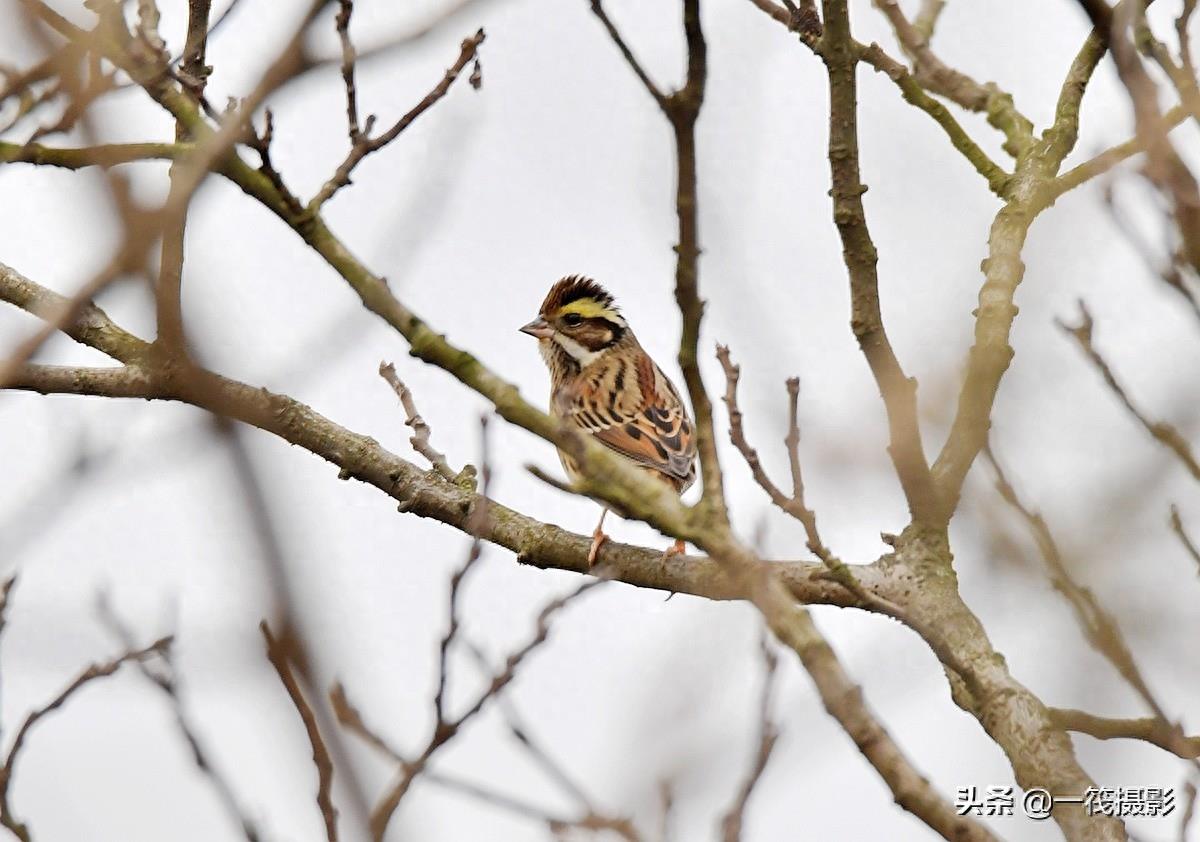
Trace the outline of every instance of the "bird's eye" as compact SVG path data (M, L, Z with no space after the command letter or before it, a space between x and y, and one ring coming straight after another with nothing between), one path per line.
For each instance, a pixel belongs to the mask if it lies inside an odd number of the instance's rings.
M564 316L563 320L566 325L572 327L576 327L582 324L583 319L581 315L577 313L569 313Z

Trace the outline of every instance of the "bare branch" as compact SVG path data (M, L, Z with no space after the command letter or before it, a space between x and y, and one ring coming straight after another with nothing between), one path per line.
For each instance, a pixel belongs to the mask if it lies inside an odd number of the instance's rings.
M9 379L8 388L37 392L43 394L61 394L94 395L116 398L150 398L158 396L159 391L145 369L134 365L95 368L31 364L26 364L17 368Z
M1158 104L1158 87L1148 72L1129 33L1139 26L1144 26L1144 8L1142 3L1121 3L1114 9L1104 0L1078 0L1095 27L1107 34L1119 75L1127 90L1132 104L1138 133L1146 147L1147 159L1143 171L1147 178L1171 203L1173 216L1189 262L1200 271L1200 185L1171 142L1165 130ZM1181 89L1186 104L1194 96L1195 80L1192 76Z
M1075 709L1050 708L1050 715L1055 726L1065 730L1086 734L1100 740L1119 739L1130 739L1148 742L1182 758L1189 759L1200 757L1200 737L1177 737L1173 729L1158 718L1119 719L1100 717Z
M867 46L851 38L858 59L884 75L896 85L905 101L923 111L936 121L952 144L987 181L990 191L1003 198L1010 175L990 158L941 102L928 94L920 82L905 65L890 55L874 42ZM797 34L809 48L819 55L824 48L820 40L822 29L812 0L804 4L794 13L776 5L770 0L750 0L759 8Z
M267 624L264 620L259 626L266 644L266 654L291 700L301 719L311 745L313 761L317 771L318 779L316 801L324 822L325 831L328 842L336 842L338 838L337 823L338 812L332 801L332 782L334 771L333 764L323 738L319 730L313 709L305 699L291 668L291 656L289 652L293 644L287 639L277 640L272 634Z
M483 28L462 41L458 58L429 93L385 132L373 138L369 136L375 120L369 116L364 127L358 127L357 100L354 79L354 55L347 31L352 1L342 0L342 10L337 17L339 32L344 44L343 75L347 93L347 111L350 127L351 150L335 172L308 204L305 211L309 216L313 215L341 188L351 183L351 173L363 158L391 143L417 119L447 94L451 86L470 62L476 59L478 49L486 37Z
M0 163L20 163L76 169L92 166L105 168L140 161L171 160L183 157L192 151L192 144L152 143L105 144L76 148L62 148L45 146L37 143L19 144L0 141Z
M676 245L675 296L682 322L678 359L691 402L696 428L695 437L702 475L702 493L697 520L728 523L719 460L712 423L712 406L699 369L698 346L704 304L699 295L698 279L699 243L696 145L695 127L704 99L707 74L707 47L700 20L699 0L683 0L683 24L687 53L687 68L683 87L665 95L648 77L604 11L600 0L592 0L591 7L628 63L657 104L672 128L676 155L676 187L675 206L678 225L678 241Z
M1092 337L1094 323L1091 315L1081 299L1079 303L1081 321L1074 328L1060 321L1056 322L1062 330L1074 338L1095 368L1100 372L1109 388L1144 429L1157 441L1172 452L1196 480L1200 482L1200 462L1193 453L1189 443L1175 427L1165 422L1151 420L1132 400L1116 378L1106 360L1093 345Z
M172 643L172 637L164 637L143 648L128 651L107 662L93 664L81 673L48 703L30 712L19 727L0 771L0 823L9 830L23 842L29 842L31 837L27 826L13 815L9 797L15 766L28 735L39 721L65 704L76 693L91 682L115 674L125 663L141 660L163 654Z
M808 610L797 605L765 576L762 589L756 592L755 600L775 635L796 652L812 679L828 713L835 718L892 792L896 803L948 840L990 840L996 842L996 838L982 825L967 817L958 815L953 806L942 798L928 780L914 767L866 704L861 690L845 671L833 650L813 622Z
M797 413L799 378L790 378L787 382L789 398L789 425L785 443L788 453L793 485L792 495L788 496L771 480L763 466L757 452L746 440L743 427L743 415L737 403L737 388L740 376L740 367L732 362L727 346L717 345L717 355L726 375L726 391L723 399L729 412L731 441L747 462L755 480L777 507L801 522L806 532L809 549L823 561L832 555L820 539L814 512L805 506L803 481L799 459L799 433Z
M683 24L687 53L687 67L684 85L668 97L664 112L673 130L676 155L676 190L675 205L678 224L678 242L676 246L675 297L682 321L678 359L691 402L695 420L695 437L702 475L702 497L698 507L700 520L728 524L720 464L713 427L712 406L699 367L698 347L704 304L699 295L699 255L698 181L695 126L704 100L707 76L707 47L701 24L699 0L683 0Z
M996 476L996 486L1003 499L1025 520L1047 566L1053 586L1066 598L1088 643L1114 666L1123 679L1132 687L1152 711L1162 733L1167 735L1171 752L1187 757L1186 739L1179 723L1170 721L1145 680L1115 620L1103 607L1089 589L1074 581L1049 528L1042 516L1026 507L1021 500L989 447L984 452Z
M260 834L253 821L241 811L231 785L220 773L209 757L186 710L179 688L173 653L168 648L161 651L161 660L166 668L166 672L154 671L142 659L134 662L142 676L164 694L173 714L177 731L190 750L193 761L199 772L209 781L228 816L240 827L247 842L260 842ZM133 635L116 614L111 605L102 593L97 605L100 618L122 645L129 649L133 649Z
M601 22L628 65L660 108L665 110L667 106L667 96L658 87L641 65L604 9L601 0L591 0L590 5L592 11Z
M379 370L380 376L384 378L394 390L402 405L406 415L405 424L414 430L410 441L415 451L425 457L436 470L447 479L453 481L458 477L450 467L444 455L433 447L430 440L431 430L417 409L411 392L399 378L392 363L381 362Z
M1043 133L1044 153L1047 165L1057 169L1077 143L1081 104L1088 85L1096 68L1107 49L1107 41L1102 32L1093 29L1075 57L1061 87L1056 107L1054 124Z
M552 833L560 834L568 830L578 830L595 832L608 831L630 842L640 842L641 837L630 820L587 814L573 819L549 814L544 809L509 795L466 780L435 771L425 771L424 779L448 790L474 798L478 801L526 818L545 824Z
M764 673L758 713L759 735L752 765L730 808L722 820L723 842L740 842L746 807L768 763L779 735L779 730L772 717L770 708L775 682L778 659L771 647L765 635L760 644L764 665Z
M913 60L916 79L924 88L947 98L968 110L987 113L989 122L1004 133L1006 140L1003 148L1016 159L1033 144L1032 124L1014 105L1011 96L1003 92L993 83L981 84L968 75L946 65L933 51L929 45L929 36L909 22L896 0L873 0L874 4L887 18L902 48Z
M1169 523L1172 530L1177 536L1191 558L1196 562L1198 571L1200 573L1200 548L1189 536L1185 530L1178 508L1173 503L1170 507L1170 512Z
M171 169L169 203L181 204L180 212L171 219L162 234L161 256L155 298L159 340L168 353L179 354L187 353L181 302L187 204L179 194L181 190L188 190L181 164L174 164ZM211 0L189 0L187 32L179 71L189 93L198 100L202 99L210 69L205 63ZM189 139L190 133L188 126L182 120L176 120L175 137L177 142Z
M828 158L830 163L834 222L840 237L851 290L851 327L880 391L888 419L890 438L889 453L914 521L931 524L937 519L938 499L921 440L916 404L916 381L905 374L888 339L881 312L878 283L877 253L867 225L861 197L867 188L860 181L857 123L857 91L855 70L858 59L850 31L849 15L846 0L824 0L824 25L820 53L827 69L830 95Z
M1051 185L1051 196L1052 200L1094 178L1107 172L1124 161L1146 150L1144 138L1139 135L1113 147L1080 164L1058 177ZM1189 115L1189 111L1181 105L1176 105L1165 113L1162 118L1162 131L1168 131L1183 123Z
M1103 205L1111 217L1118 231L1141 259L1152 276L1164 283L1182 298L1196 318L1200 321L1200 295L1193 291L1187 277L1190 269L1179 252L1168 254L1165 261L1157 249L1150 244L1129 221L1117 200L1113 186L1110 182L1103 188Z
M913 22L913 27L922 39L927 45L932 39L939 18L948 0L922 0L921 8L916 18Z
M1178 838L1179 842L1187 842L1189 827L1196 811L1197 791L1197 786L1193 783L1189 781L1184 785L1184 799L1186 803L1180 822L1179 836ZM1185 0L1185 2L1190 2L1190 0Z
M552 619L566 604L605 580L595 579L584 583L573 591L551 602L539 613L533 638L507 657L504 668L492 677L488 685L463 712L454 718L443 719L441 705L437 705L439 715L431 736L425 747L414 760L401 762L401 768L397 779L372 811L370 819L371 834L375 842L381 842L392 817L416 778L425 771L430 758L453 737L514 679L517 669L524 659L547 639Z
M350 701L342 684L338 682L331 688L329 696L332 708L339 723L385 756L400 764L406 763L403 756L376 732L367 725L357 707Z

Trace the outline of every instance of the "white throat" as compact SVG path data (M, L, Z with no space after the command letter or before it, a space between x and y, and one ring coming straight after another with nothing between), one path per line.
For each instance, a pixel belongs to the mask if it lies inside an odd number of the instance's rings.
M560 333L555 333L551 339L557 343L583 368L600 358L604 351L591 351L575 340Z

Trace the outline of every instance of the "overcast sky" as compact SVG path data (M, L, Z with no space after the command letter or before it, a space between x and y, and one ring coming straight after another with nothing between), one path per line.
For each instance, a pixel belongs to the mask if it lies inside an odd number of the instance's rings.
M583 0L496 0L472 4L415 44L360 66L359 107L386 125L419 100L456 56L460 39L484 26L482 89L461 84L390 147L365 161L325 213L332 228L408 305L541 403L549 384L532 339L518 333L556 277L588 273L613 291L643 345L675 379L679 322L673 299L673 165L669 130ZM262 655L257 625L271 603L261 556L227 448L202 412L175 405L5 393L0 399L0 562L20 575L0 654L5 734L89 662L119 648L95 618L101 591L142 638L175 632L186 699L217 762L270 840L323 838L308 747L298 721ZM783 469L784 377L799 374L807 485L827 542L847 561L871 561L885 550L878 533L902 529L906 510L887 457L883 408L848 327L848 291L827 195L825 75L818 60L746 0L708 0L709 88L699 127L704 372L711 391L722 387L712 344L726 341L743 367L742 397L749 433L772 470ZM1032 227L1013 343L1018 352L995 407L994 442L1029 501L1046 514L1083 578L1118 617L1168 710L1184 714L1198 692L1196 571L1165 529L1168 502L1200 526L1200 496L1122 410L1053 319L1075 320L1080 296L1097 317L1097 337L1137 400L1195 433L1200 330L1118 233L1093 185L1063 199ZM605 807L654 826L660 779L676 789L675 839L709 839L750 761L759 682L758 621L750 609L607 584L570 607L508 695L537 735ZM219 372L293 396L416 462L396 399L375 370L393 359L454 466L478 458L480 400L445 374L425 367L288 228L225 181L209 179L189 217L184 310L199 353ZM448 578L468 550L463 534L395 511L395 502L265 433L243 433L264 485L321 684L340 679L370 722L405 750L425 740ZM940 448L969 341L988 226L999 204L928 117L904 104L888 79L860 70L862 162L869 222L879 250L883 313L901 361L920 381L928 451ZM212 840L238 836L175 736L164 700L132 671L92 687L33 734L18 768L12 803L41 840ZM1001 508L985 466L976 466L951 533L962 590L1016 676L1050 704L1127 717L1146 713L1105 662L1088 648L1018 525ZM747 840L926 839L933 834L902 811L819 701L795 659L784 656L774 707L784 735L751 806ZM890 620L818 607L817 620L900 745L948 799L958 787L1013 783L1009 765L975 720L952 705L942 670L918 637ZM1006 88L1039 127L1051 117L1059 82L1087 30L1072 0L954 1L947 6L935 43L945 61ZM108 259L118 234L97 173L0 166L0 260L41 283L69 293ZM332 64L275 96L274 162L296 193L311 197L345 154L344 90ZM464 588L465 631L497 661L531 634L538 609L579 577L519 567L510 553L490 548ZM579 533L592 529L598 508L538 483L522 465L559 470L553 447L501 421L490 426L495 498ZM305 3L244 0L209 45L211 100L246 94ZM421 783L403 804L389 839L543 840L544 828ZM564 810L572 806L506 735L494 711L472 726L434 766ZM611 0L611 13L656 80L677 83L683 66L678 3ZM723 451L735 525L774 558L805 558L800 528L772 510L730 448ZM1181 768L1151 747L1074 739L1083 764L1110 786L1179 786ZM1106 61L1087 96L1076 162L1130 135L1128 100ZM112 96L97 120L106 141L170 139L173 123L132 89ZM418 25L445 4L358 0L352 32L364 49ZM151 337L154 308L134 282L106 291L100 302L121 325ZM1127 169L1116 194L1136 223L1157 239L1143 189ZM900 53L869 2L851 3L857 37ZM393 771L347 737L363 786L374 799ZM1059 839L1055 826L1012 817L992 826L1008 840ZM144 201L166 197L166 165L127 167ZM25 65L37 57L17 25L0 30L0 60ZM0 308L0 341L8 348L36 326L30 317ZM163 0L162 32L177 49L185 25L183 0ZM99 354L55 339L45 360L97 364ZM460 702L479 686L480 671L462 656L450 696ZM610 519L614 539L667 546L653 530ZM1000 162L998 137L977 115L959 118ZM1141 839L1174 839L1179 815L1138 826ZM313 49L337 54L331 14L318 25ZM1179 144L1196 160L1195 126L1181 127ZM83 477L69 472L81 451L94 458ZM54 5L84 23L90 15L63 0ZM357 829L342 789L347 838Z

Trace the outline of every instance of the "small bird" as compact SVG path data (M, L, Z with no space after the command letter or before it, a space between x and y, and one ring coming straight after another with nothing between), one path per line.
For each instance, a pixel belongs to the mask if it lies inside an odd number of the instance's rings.
M675 387L643 349L607 291L593 279L569 275L554 283L542 304L537 317L519 330L538 339L539 349L551 375L550 415L566 420L595 437L601 443L657 477L681 494L696 481L696 451L692 423ZM607 535L601 530L609 509L604 507L588 555L588 565L593 565ZM568 477L574 482L580 475L576 463L560 449L559 455ZM663 558L684 553L684 542L677 540Z

